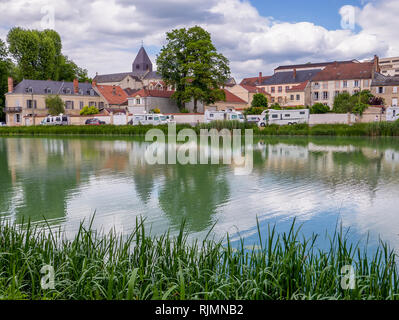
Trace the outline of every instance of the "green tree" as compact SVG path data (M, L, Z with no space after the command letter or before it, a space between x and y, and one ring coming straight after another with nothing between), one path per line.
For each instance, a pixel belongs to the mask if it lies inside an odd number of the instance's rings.
M61 98L57 95L51 95L47 96L45 101L46 105L46 109L47 107L49 111L49 114L54 116L65 112L64 105L64 103Z
M72 61L62 54L62 43L59 34L53 30L43 30L45 31L32 30L15 27L9 31L7 38L10 54L17 64L17 68L14 73L19 80L23 78L37 80L57 80L72 81L75 77L81 81L85 81L89 80L87 76L87 70L80 68Z
M275 103L273 103L270 107L270 109L279 110L281 110L282 109L280 105L281 104Z
M97 108L93 106L85 106L85 108L84 106L80 112L80 115L91 115L98 114L99 112L98 108Z
M188 29L184 28L173 30L167 33L167 44L162 48L160 53L157 57L157 68L164 81L175 88L175 92L172 97L175 99L180 109L184 108L186 103L192 100L194 101L194 112L197 112L197 105L198 101L208 104L221 100L225 100L225 93L220 87L226 82L230 74L229 62L223 55L218 53L212 42L210 34L199 26L196 26Z
M3 111L5 106L5 98L4 94L7 93L8 89L8 76L10 76L12 71L13 65L9 58L8 57L8 52L5 44L0 38L0 121L4 121L5 115Z
M330 108L322 103L315 103L310 109L310 113L313 114L324 114L330 111Z
M338 113L347 113L352 111L352 105L351 96L349 93L345 92L337 95L334 100L333 108L333 112Z
M260 93L256 93L258 94L254 94L253 99L251 103L251 107L256 108L267 108L268 104L268 102L266 96Z

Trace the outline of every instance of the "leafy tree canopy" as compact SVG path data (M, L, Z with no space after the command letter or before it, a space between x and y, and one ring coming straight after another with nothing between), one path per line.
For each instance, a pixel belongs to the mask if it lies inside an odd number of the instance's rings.
M322 114L326 113L330 111L330 108L327 106L321 103L315 103L310 109L310 113L313 114Z
M210 34L198 25L188 29L184 28L172 30L166 34L167 44L162 48L160 54L156 57L157 69L166 83L173 86L175 90L173 97L176 101L180 109L184 108L186 103L192 100L194 101L194 112L196 112L198 101L208 104L221 100L225 100L225 92L220 88L226 82L230 74L229 62L222 54L218 53L212 42Z
M253 99L251 103L251 107L263 108L267 108L268 104L268 103L267 99L265 95L260 93L256 93L258 94L254 94Z
M65 112L64 105L64 103L61 98L57 95L51 95L47 96L45 101L46 105L46 109L47 107L49 111L49 114L54 116L57 115L61 114Z

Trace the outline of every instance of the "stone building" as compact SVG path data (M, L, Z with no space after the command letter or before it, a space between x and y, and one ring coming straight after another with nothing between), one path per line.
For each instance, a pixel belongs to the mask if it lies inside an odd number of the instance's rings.
M398 93L399 83L399 76L386 76L380 73L376 72L371 83L371 93L376 96L383 98L386 106L398 106L399 92Z

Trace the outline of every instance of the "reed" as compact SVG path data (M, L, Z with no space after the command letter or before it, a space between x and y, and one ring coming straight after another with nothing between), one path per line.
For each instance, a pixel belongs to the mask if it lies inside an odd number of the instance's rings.
M341 229L331 235L329 249L323 250L317 249L318 235L305 239L294 221L290 230L284 233L277 233L275 226L269 226L266 233L262 233L258 223L259 246L248 249L242 239L237 246L228 237L223 241L206 240L200 241L190 241L183 223L177 236L172 236L169 232L157 237L149 235L142 221L136 221L136 227L129 236L122 237L114 232L103 234L82 225L73 240L65 240L61 231L44 232L46 228L28 224L23 227L4 221L0 225L0 298L5 299L152 299L174 300L181 299L270 299L274 300L289 299L397 299L399 282L395 253L383 242L373 254L368 254L367 249L350 243ZM341 286L341 268L345 265L353 265L356 276L356 289L344 290ZM41 289L41 266L49 264L55 268L55 289Z

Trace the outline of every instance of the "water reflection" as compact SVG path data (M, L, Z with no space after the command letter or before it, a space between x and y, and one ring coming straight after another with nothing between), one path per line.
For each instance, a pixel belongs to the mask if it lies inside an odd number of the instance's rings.
M184 217L193 236L205 234L211 225L216 223L214 233L218 236L238 230L250 240L256 233L256 216L263 224L276 221L282 225L294 217L306 222L308 232L321 232L335 227L336 219L341 219L345 226L353 228L355 237L362 237L370 231L376 237L380 235L399 248L399 174L399 145L397 139L293 138L261 138L254 142L254 168L252 174L245 176L235 176L233 165L148 165L144 160L144 153L149 144L139 139L125 138L0 138L0 214L18 221L28 218L38 222L44 217L52 223L61 225L72 235L81 220L88 217L96 211L95 227L107 230L114 227L117 231L129 232L139 216L145 217L155 232L163 232L170 227L177 229Z

